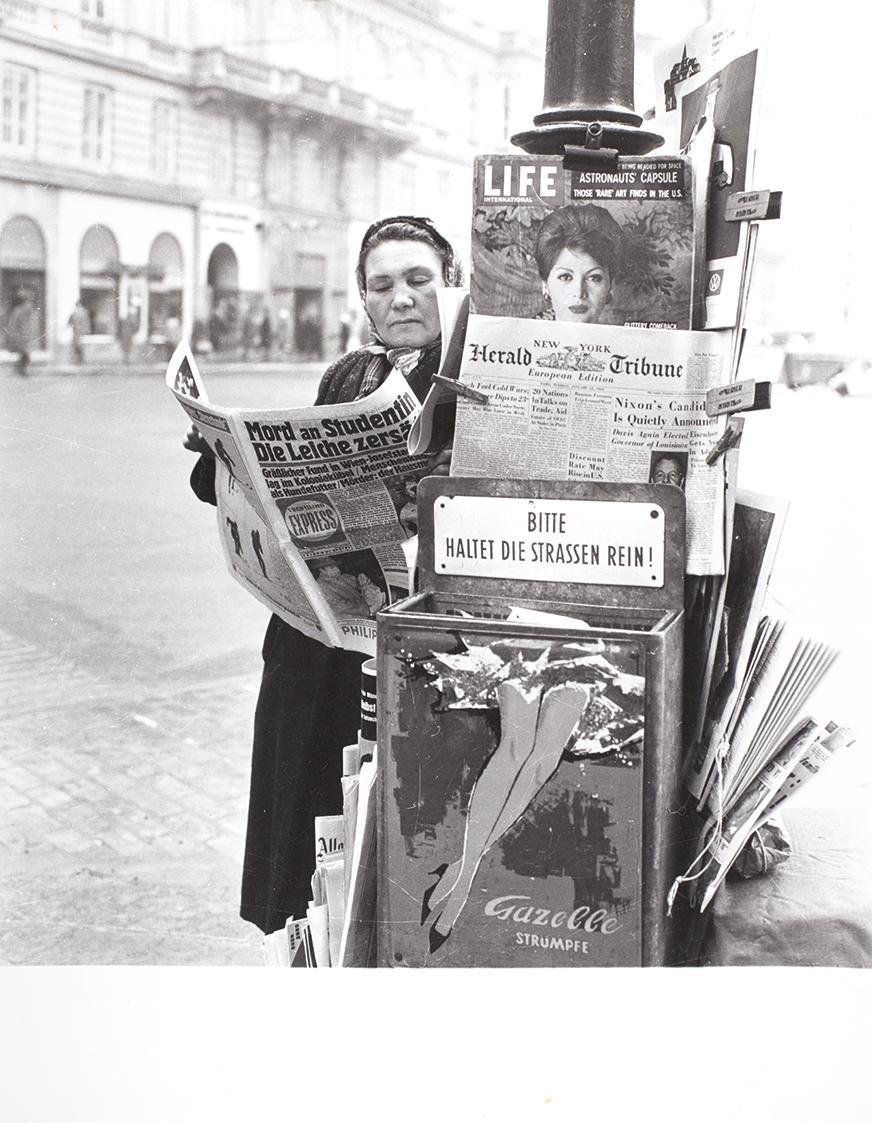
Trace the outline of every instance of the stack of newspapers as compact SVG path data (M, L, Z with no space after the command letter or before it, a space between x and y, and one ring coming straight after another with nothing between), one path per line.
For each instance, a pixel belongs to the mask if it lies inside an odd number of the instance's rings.
M837 650L814 636L769 596L767 590L786 514L786 503L739 490L731 509L732 532L729 542L727 573L715 605L705 671L703 709L687 762L686 784L702 819L697 854L687 872L673 887L673 896L682 882L689 883L691 903L704 912L730 868L782 804L820 771L836 752L854 742L852 731L831 720L817 720L805 712L812 695L837 658Z
M357 743L343 748L343 815L315 817L315 866L312 878L312 897L305 917L288 919L284 928L264 936L263 950L266 966L327 967L374 966L376 954L375 936L376 866L375 788L376 767L375 743L360 736Z

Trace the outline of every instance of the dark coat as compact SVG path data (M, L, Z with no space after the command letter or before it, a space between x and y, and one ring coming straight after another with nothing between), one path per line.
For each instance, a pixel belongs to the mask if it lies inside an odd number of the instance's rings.
M11 309L7 316L4 328L5 332L6 346L10 351L28 353L36 347L38 330L38 321L36 309L29 301L21 301Z
M342 813L342 747L356 742L360 721L360 667L366 655L333 648L302 635L274 614L269 623L262 651L264 668L255 717L249 807L243 871L240 915L267 933L282 927L289 916L304 917L311 894L310 880L315 860L314 816ZM318 390L316 405L355 400L373 355L363 349L340 358L328 368ZM407 381L422 401L438 368L439 346L426 350ZM201 500L215 504L214 458L202 456L191 475L191 486ZM390 369L385 359L385 377Z

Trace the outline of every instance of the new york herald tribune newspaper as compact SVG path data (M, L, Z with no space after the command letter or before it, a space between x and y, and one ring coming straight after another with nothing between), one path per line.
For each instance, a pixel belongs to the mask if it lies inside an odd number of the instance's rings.
M280 409L223 408L210 403L191 351L183 342L171 359L166 382L215 455L219 537L230 572L251 594L299 631L324 643L373 654L376 634L375 614L388 603L409 593L409 543L417 531L416 489L429 464L427 456L410 457L406 450L408 431L420 408L404 377L395 370L375 392L358 401L326 406Z
M685 490L687 505L687 573L720 575L724 570L724 479L722 458L709 467L705 459L725 428L725 419L706 416L706 391L724 384L728 341L724 333L669 331L470 315L459 381L489 397L487 405L459 396L451 475L521 479L600 480L611 482L673 482Z

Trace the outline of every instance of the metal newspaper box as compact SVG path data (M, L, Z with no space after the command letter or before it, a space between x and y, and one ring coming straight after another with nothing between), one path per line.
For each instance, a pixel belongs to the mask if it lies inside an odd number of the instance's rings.
M680 807L682 630L685 526L684 494L672 486L427 478L418 489L421 591L378 615L379 966L656 966L676 960L674 921L667 916L666 894L681 865L684 828Z

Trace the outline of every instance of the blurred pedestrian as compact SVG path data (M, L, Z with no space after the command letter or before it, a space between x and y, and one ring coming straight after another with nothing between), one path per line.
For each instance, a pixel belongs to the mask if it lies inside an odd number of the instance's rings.
M255 309L253 303L247 306L245 312L242 325L242 358L246 361L250 356L251 350L255 345L257 333L257 322Z
M191 345L192 349L195 354L208 354L212 349L212 344L209 334L208 322L202 318L194 319L191 335Z
M212 352L219 352L222 348L225 330L224 320L220 303L216 303L213 307L210 314L208 322L208 336Z
M176 348L181 340L182 333L180 312L177 307L172 307L169 312L165 321L164 328L165 345L167 354L166 355L167 359L171 358Z
M22 289L17 292L15 303L6 318L5 331L7 349L19 355L16 365L18 375L25 376L29 375L30 355L38 333L38 318L32 295L28 290Z
M84 361L84 336L91 334L91 325L90 316L87 309L81 300L77 301L67 323L72 328L72 356L74 364L81 365Z
M311 298L303 301L298 313L297 334L296 344L302 358L320 360L322 356L322 323L320 305L317 299Z
M290 311L286 308L280 308L277 319L277 325L276 338L279 354L287 354L291 348L291 320Z
M272 322L269 310L265 307L260 326L260 341L264 360L270 360L272 351Z
M139 310L138 305L131 303L126 314L121 321L119 328L119 335L124 365L129 364L134 339L139 327Z
M340 316L339 331L339 350L341 354L345 354L348 349L352 323L352 318L349 311L345 309Z

